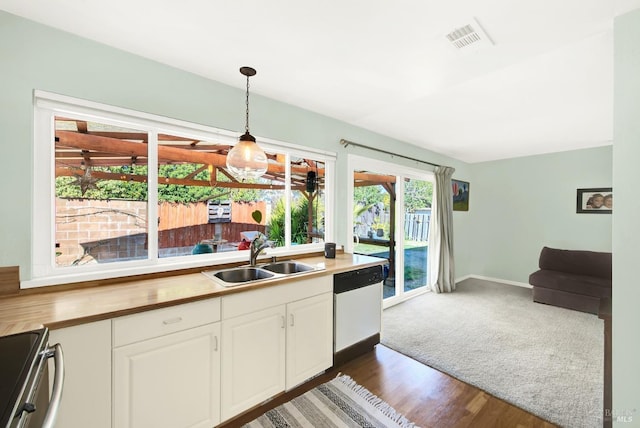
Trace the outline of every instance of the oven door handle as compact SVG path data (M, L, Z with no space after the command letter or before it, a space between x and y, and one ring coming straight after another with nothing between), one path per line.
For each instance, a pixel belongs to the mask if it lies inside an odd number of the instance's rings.
M42 425L42 428L54 428L62 396L64 380L64 358L62 350L62 346L58 343L46 350L47 357L54 357L54 362L55 372L50 402L45 418Z

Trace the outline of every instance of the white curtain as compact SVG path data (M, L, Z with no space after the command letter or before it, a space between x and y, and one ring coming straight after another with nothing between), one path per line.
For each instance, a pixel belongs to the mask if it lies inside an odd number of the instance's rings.
M438 293L451 292L455 290L454 258L453 253L453 207L451 179L455 169L451 167L439 166L435 168L436 196L433 202L429 241L429 255L430 281L432 290Z

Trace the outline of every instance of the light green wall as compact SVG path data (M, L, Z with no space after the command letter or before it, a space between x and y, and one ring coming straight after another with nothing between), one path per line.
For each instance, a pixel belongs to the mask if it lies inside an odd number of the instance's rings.
M528 283L528 275L536 270L540 251L543 246L558 248L600 251L611 251L611 232L612 216L605 214L576 214L576 188L612 187L612 146L509 159L475 164L471 166L473 181L470 188L470 213L473 227L470 233L473 250L467 263L472 274Z
M252 134L337 152L337 219L345 218L346 179L346 151L337 143L343 138L456 167L454 177L471 182L470 212L454 212L457 277L472 273L525 282L527 273L534 270L541 245L610 250L611 217L603 215L576 215L575 210L575 188L611 185L611 147L468 165L341 122L256 95L260 87L258 75L252 86L251 115ZM40 25L0 11L0 180L2 184L0 210L0 266L20 265L22 278L28 278L30 231L32 153L32 90L38 89L227 129L241 130L243 126L243 91ZM613 183L617 194L613 219L614 295L614 406L616 410L639 409L638 335L634 326L640 325L640 289L635 268L640 252L640 224L637 220L640 205L636 185L640 180L637 163L640 158L640 107L640 11L616 19L616 76L615 122L616 132L613 154ZM353 149L358 154L400 163L385 156ZM344 243L345 225L338 220L339 243Z
M638 328L640 324L640 284L638 267L640 260L640 189L638 185L640 178L638 165L640 161L640 8L616 19L614 25L614 127L613 180L617 197L613 225L613 407L619 417L629 415L634 419L631 423L620 422L615 426L626 427L640 427L640 370L637 365L640 360L640 335Z
M241 131L244 126L244 91L81 38L0 11L0 145L1 149L0 180L3 185L0 209L0 266L20 265L22 279L29 279L32 149L32 93L37 89L221 128ZM257 95L260 90L259 73L252 82L251 107L251 131L255 135L310 147L337 152L337 205L336 209L338 244L345 244L346 222L339 220L346 218L346 153L351 152L370 157L402 164L401 159L351 147L345 149L338 143L342 138L434 162L453 166L463 174L468 167L463 163L354 126ZM415 162L404 162L408 166L416 167ZM467 246L460 244L460 251L464 252ZM242 77L238 72L239 83Z

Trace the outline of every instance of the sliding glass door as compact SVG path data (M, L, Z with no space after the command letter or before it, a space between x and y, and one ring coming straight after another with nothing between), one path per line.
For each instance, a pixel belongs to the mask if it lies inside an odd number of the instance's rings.
M404 209L403 229L404 233L403 245L404 265L403 273L404 277L403 289L405 293L428 286L428 241L433 193L433 182L424 180L406 177L403 181Z
M406 167L355 156L349 156L349 170L352 178L350 191L353 213L352 224L353 242L350 250L354 253L385 259L384 274L384 301L386 306L397 303L410 296L428 290L428 239L433 193L433 175L429 172L410 169Z

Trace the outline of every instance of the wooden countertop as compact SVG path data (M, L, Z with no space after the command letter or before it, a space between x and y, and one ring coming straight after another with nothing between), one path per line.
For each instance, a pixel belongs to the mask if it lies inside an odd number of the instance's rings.
M321 256L298 258L299 261L312 265L323 264L325 269L282 278L271 279L233 287L223 287L200 273L196 273L130 281L114 284L88 287L84 289L78 289L58 291L46 291L24 295L0 297L0 336L12 334L39 328L43 326L53 329L71 326L203 299L281 284L301 277L306 278L338 273L362 267L384 264L384 259L358 255L338 253L335 259L327 259ZM202 270L212 270L216 267L209 267Z

